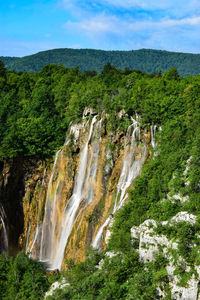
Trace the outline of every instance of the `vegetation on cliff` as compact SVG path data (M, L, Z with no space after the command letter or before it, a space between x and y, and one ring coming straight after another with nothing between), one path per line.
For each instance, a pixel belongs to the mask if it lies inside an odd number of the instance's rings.
M143 130L151 125L161 126L156 135L157 148L153 158L148 157L141 175L134 183L134 187L129 193L129 201L117 214L113 228L113 234L108 244L107 251L112 251L112 258L104 253L100 254L95 251L90 252L85 262L76 265L72 260L68 261L68 270L64 275L69 285L55 294L52 299L156 299L157 287L162 283L166 299L170 299L169 279L166 270L167 261L164 257L158 254L154 262L144 263L140 260L136 250L138 245L132 244L130 230L132 226L138 226L147 219L153 219L160 222L157 231L171 238L176 236L178 240L178 246L172 254L176 257L183 257L185 262L190 266L190 273L186 272L183 266L178 266L176 271L180 278L180 285L187 285L187 281L193 274L197 277L195 267L200 265L200 256L199 252L200 240L198 235L200 228L200 189L199 185L200 165L200 131L199 127L200 117L200 76L183 78L178 75L177 71L173 68L163 74L149 75L140 71L122 70L107 64L101 73L87 72L80 74L77 68L73 69L66 69L62 66L48 65L36 74L23 73L19 74L6 71L1 63L0 68L0 136L1 140L0 149L0 160L13 158L21 155L49 157L63 144L66 132L71 122L79 121L86 106L94 107L100 114L103 110L109 115L106 129L115 132L128 129L129 121L115 117L123 109L130 116L137 112L141 117ZM180 211L185 211L198 217L194 226L185 222L173 226L163 225L160 221L168 221ZM1 265L2 271L6 266L2 261ZM46 282L43 287L48 288ZM103 257L105 262L100 263Z
M161 124L162 122L172 118L175 114L179 115L187 110L187 101L191 101L192 94L198 95L198 82L199 76L193 77L181 78L173 68L164 74L148 75L139 71L132 71L127 69L122 71L112 66L108 63L100 74L95 75L95 72L86 72L80 74L78 69L67 69L62 66L52 65L47 65L38 73L32 74L24 72L19 74L6 71L1 63L0 84L0 160L16 157L20 155L25 156L32 156L36 155L42 157L51 156L57 148L61 147L64 141L66 133L70 123L78 121L82 116L84 108L88 106L95 108L99 112L105 111L110 114L110 130L116 130L120 125L115 115L123 108L130 116L135 111L142 115L144 124ZM185 101L184 96L189 100Z
M43 299L44 292L48 289L52 281L52 276L47 277L44 265L38 262L28 258L28 256L22 253L19 253L16 258L9 257L5 254L0 254L0 299L4 300L23 299L30 299L34 300L39 299Z

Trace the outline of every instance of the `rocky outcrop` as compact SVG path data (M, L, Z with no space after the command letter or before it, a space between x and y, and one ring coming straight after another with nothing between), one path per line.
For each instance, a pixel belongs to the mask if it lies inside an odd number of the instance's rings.
M57 281L52 284L48 292L46 292L44 299L45 299L50 296L54 296L53 295L56 290L62 289L67 286L69 286L69 282L68 284L64 278L63 278L61 282L59 282Z
M172 253L178 249L178 240L175 236L173 240L171 240L166 236L157 234L156 231L158 224L154 219L150 219L143 222L139 227L135 226L131 228L131 236L133 245L139 242L139 246L138 250L140 261L144 263L153 262L158 254L162 254L168 261L166 268L168 274L169 282L170 290L171 288L172 299L177 300L198 300L198 288L200 280L200 269L197 265L195 272L197 274L191 274L191 278L187 282L186 286L180 286L180 280L179 276L175 272L178 265L182 266L185 272L189 273L191 270L191 268L180 255L177 261L174 260ZM180 222L186 222L192 225L194 225L196 221L196 216L185 212L180 212L168 221L160 222L164 226L173 226ZM159 287L158 292L161 298L165 298L163 293ZM191 245L192 248L195 245Z

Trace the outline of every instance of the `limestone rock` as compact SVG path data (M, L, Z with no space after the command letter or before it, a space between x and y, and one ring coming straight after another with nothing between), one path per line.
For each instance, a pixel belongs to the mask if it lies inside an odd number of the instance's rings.
M173 199L175 200L179 200L182 204L183 203L187 201L189 201L189 197L187 195L185 196L181 196L180 194L176 194L172 196L171 197L168 193L167 198L173 202L174 202Z
M172 224L173 223L183 222L187 222L191 224L192 225L194 225L196 221L196 216L195 216L191 214L188 214L185 210L184 212L180 212L175 216L172 218L170 223Z
M177 263L181 265L185 265L185 272L190 272L190 267L186 263L182 257L178 257L178 262L174 262L173 258L170 251L171 249L178 250L178 242L170 240L165 236L156 234L155 230L158 224L155 220L149 219L144 222L139 226L133 226L131 229L131 234L132 242L139 240L139 247L138 251L140 260L144 263L151 262L155 259L156 254L159 253L161 247L163 256L168 259L169 263L166 267L167 273L168 273L169 283L173 300L198 300L198 287L200 279L200 267L196 267L197 275L198 273L197 279L193 274L188 282L186 287L179 286L179 277L173 273L176 269ZM196 220L196 216L188 213L184 211L185 212L180 212L169 221L165 221L161 222L162 226L168 225L172 226L179 222L187 222L194 226ZM165 298L164 294L158 286L157 292L160 298Z
M76 124L73 124L71 127L70 133L73 134L75 142L77 142L78 138L79 140L80 133L83 128L84 124L80 123Z
M84 119L88 116L92 115L96 115L97 113L95 109L91 108L85 108L85 109L83 113L83 119Z
M49 291L46 292L44 299L45 299L49 296L52 296L57 289L62 289L67 286L69 286L69 283L66 283L65 279L63 278L61 282L59 282L57 281L52 284Z
M120 110L120 111L117 115L117 116L120 120L120 118L128 117L128 116L124 109Z

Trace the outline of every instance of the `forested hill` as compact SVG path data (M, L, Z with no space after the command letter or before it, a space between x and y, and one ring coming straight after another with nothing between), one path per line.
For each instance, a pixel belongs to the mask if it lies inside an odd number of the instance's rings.
M9 70L14 70L18 72L24 71L35 72L39 71L47 64L53 64L51 63L62 64L68 68L72 68L78 66L81 71L94 70L98 72L102 70L104 65L108 62L120 69L128 68L140 70L149 73L157 72L160 70L165 71L173 67L175 67L181 76L196 75L200 73L200 54L194 54L180 53L146 49L127 51L109 51L86 49L66 49L57 49L40 52L36 54L20 58L16 57L0 57L0 58Z

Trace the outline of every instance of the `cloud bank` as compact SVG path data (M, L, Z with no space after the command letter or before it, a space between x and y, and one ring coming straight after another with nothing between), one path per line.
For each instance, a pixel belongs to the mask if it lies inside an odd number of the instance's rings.
M88 0L83 2L79 0L62 0L63 9L70 11L74 19L66 21L63 28L67 34L72 32L78 37L85 37L85 42L88 46L93 45L93 48L116 49L132 49L145 48L162 49L174 51L180 51L200 53L200 40L199 36L200 28L200 1L194 0L189 1L181 0L174 1L170 0L165 1L149 0L96 0L92 1Z

